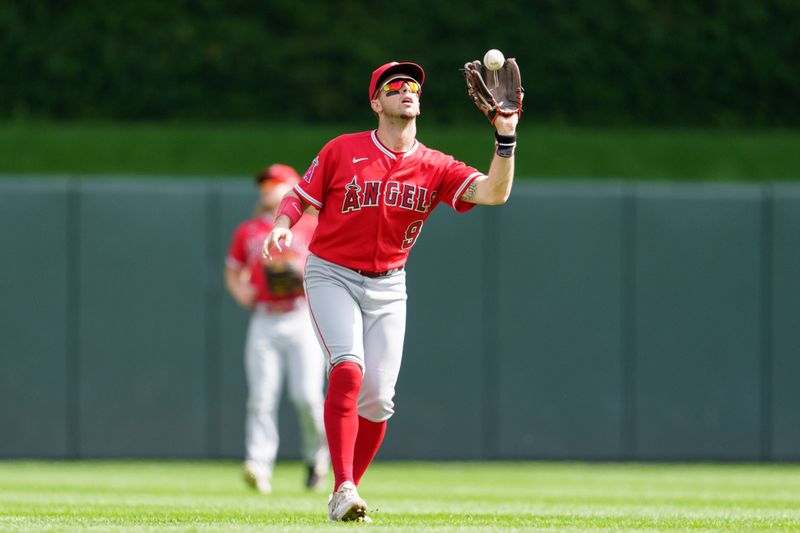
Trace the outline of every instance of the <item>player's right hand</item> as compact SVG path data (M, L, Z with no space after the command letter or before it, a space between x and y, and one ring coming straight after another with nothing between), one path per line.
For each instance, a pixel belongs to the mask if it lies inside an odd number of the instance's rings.
M274 227L265 240L263 246L263 250L262 254L265 261L271 261L272 259L271 249L274 247L279 252L283 253L283 248L281 245L281 241L283 241L283 245L287 248L291 246L293 236L291 230L287 228L278 227Z
M233 295L238 304L244 308L248 309L252 309L256 302L257 290L248 284L243 284Z

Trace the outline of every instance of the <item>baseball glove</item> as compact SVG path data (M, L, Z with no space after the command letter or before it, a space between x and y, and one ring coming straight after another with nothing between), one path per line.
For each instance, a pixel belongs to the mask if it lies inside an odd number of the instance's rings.
M478 60L465 63L463 71L468 95L493 125L498 115L508 116L521 113L524 90L521 84L521 77L519 68L514 58L508 58L500 69L493 71L489 70Z
M302 294L303 290L303 280L302 273L296 270L288 263L282 263L282 264L264 265L264 272L270 292L275 296L280 297Z

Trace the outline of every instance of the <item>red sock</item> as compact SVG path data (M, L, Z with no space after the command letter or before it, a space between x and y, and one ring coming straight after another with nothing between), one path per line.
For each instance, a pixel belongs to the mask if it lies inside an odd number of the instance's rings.
M359 424L357 437L355 445L355 451L353 469L354 483L358 485L362 477L375 456L383 440L386 431L387 421L376 423L359 416L358 419Z
M362 373L360 367L352 362L344 362L335 366L329 376L328 388L324 405L324 420L334 476L335 480L334 491L345 481L354 482L353 473L354 452L358 434L359 422L357 403L358 396L362 380Z

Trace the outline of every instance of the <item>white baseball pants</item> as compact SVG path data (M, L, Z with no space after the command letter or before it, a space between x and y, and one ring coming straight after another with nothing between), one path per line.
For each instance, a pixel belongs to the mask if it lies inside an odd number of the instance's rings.
M297 413L303 444L302 456L306 464L327 467L329 460L323 420L323 394L325 363L313 334L306 305L303 299L299 299L297 305L293 310L283 313L269 313L263 304L258 305L250 318L245 351L245 367L248 386L248 394L246 420L246 459L262 464L269 478L273 470L279 442L277 424L278 410L284 374L288 377L288 393Z
M395 387L401 364L406 320L406 272L402 270L384 277L368 278L354 271L310 254L307 260L305 271L305 288L314 327L320 345L328 358L328 370L340 362L349 361L359 364L364 375L358 401L358 415L374 422L383 422L394 414Z

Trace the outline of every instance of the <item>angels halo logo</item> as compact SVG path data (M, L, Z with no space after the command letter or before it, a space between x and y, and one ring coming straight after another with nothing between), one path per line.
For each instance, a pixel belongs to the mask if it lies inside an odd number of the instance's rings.
M309 183L310 183L315 169L317 166L319 162L319 157L317 156L312 162L311 166L309 168L306 172L303 177L303 180Z

